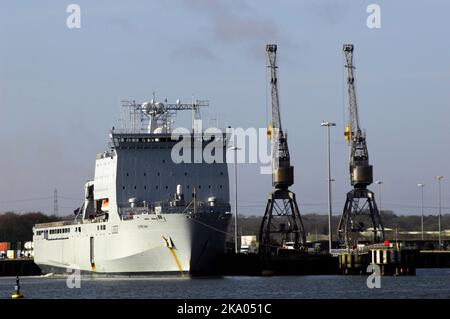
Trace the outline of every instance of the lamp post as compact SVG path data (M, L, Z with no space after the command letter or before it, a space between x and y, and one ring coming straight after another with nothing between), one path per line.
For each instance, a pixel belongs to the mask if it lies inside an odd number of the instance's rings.
M381 185L385 182L381 181L376 181L375 184L379 185L379 208L380 214L382 209L381 206L382 208L381 203L381 197L382 189Z
M331 223L332 219L332 186L331 184L333 180L331 178L331 165L330 144L330 127L336 126L336 124L331 122L327 122L323 121L320 126L327 127L327 141L328 163L328 217L329 239L329 251L331 254L332 246L332 227Z
M238 254L240 249L239 250L238 227L238 215L237 200L238 196L237 185L237 151L241 149L235 146L232 146L228 148L233 151L234 151L234 172L235 192L235 212L234 216L235 226L235 253Z
M424 239L424 193L423 189L425 185L426 184L420 183L416 185L419 187L420 187L421 193L421 236L422 242Z
M439 209L438 214L438 231L439 247L439 251L441 248L441 180L445 177L443 176L436 176L436 178L438 182L438 205Z

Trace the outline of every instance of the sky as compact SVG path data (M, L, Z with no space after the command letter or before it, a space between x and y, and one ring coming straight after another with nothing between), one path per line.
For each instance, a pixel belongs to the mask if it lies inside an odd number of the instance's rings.
M319 124L324 120L336 122L337 126L331 130L333 190L333 213L340 214L350 186L348 172L348 147L343 135L346 112L346 93L342 47L343 43L355 44L356 86L361 125L366 130L370 161L374 168L374 180L381 180L381 208L393 210L397 214L420 214L420 193L416 183L424 183L425 214L437 214L438 188L435 175L443 175L442 188L443 213L450 212L449 126L450 112L450 50L448 17L450 2L444 0L416 1L372 1L256 0L229 1L207 0L133 1L10 1L0 0L0 210L53 212L53 191L57 188L59 214L69 214L81 203L84 182L94 176L95 153L108 149L108 131L118 120L121 99L150 100L154 91L159 98L190 100L193 96L209 100L210 105L203 115L216 118L220 127L266 127L268 102L265 43L278 43L279 88L282 124L288 133L292 163L295 167L295 183L293 187L302 213L325 213L327 208L326 130ZM271 190L271 176L259 174L260 164L239 164L238 169L239 205L241 214L263 215L267 193ZM81 7L81 29L68 29L66 8L73 2ZM367 25L367 8L371 3L379 4L381 28L370 29ZM374 183L371 187L379 201L380 187Z

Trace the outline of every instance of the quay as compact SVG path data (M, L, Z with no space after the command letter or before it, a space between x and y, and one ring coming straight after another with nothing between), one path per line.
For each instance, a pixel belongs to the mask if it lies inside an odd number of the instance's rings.
M27 258L9 259L0 259L0 276L37 276L42 274L41 270L34 262L33 258Z
M236 253L230 252L221 256L208 272L193 273L194 276L231 276L304 275L366 275L368 266L375 263L381 267L381 275L415 275L416 268L450 268L450 251L428 250L402 250L379 248L373 248L363 252L353 252L337 251L333 254L324 251L314 252L301 252L293 250L286 250L266 260L256 253ZM0 259L0 276L34 276L43 274L41 270L34 262L32 258L6 259Z

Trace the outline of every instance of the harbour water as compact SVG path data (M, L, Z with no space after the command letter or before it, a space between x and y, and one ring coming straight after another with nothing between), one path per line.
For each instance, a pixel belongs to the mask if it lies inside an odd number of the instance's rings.
M107 299L111 298L128 299L217 299L279 299L351 298L364 299L380 298L399 299L426 299L431 298L450 299L450 269L417 269L417 276L403 277L381 277L381 288L368 289L366 282L367 276L329 276L241 277L195 278L183 277L141 277L137 278L121 277L97 277L81 276L80 288L67 288L66 277L22 277L20 281L21 291L26 298L51 299ZM1 277L0 282L0 299L9 299L14 289L15 277Z

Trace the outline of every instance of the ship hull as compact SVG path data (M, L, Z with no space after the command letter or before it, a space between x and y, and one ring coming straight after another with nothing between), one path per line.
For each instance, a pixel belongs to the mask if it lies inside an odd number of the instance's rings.
M212 272L218 257L224 252L225 240L230 214L222 214L212 213L191 215L187 214L144 214L135 216L131 219L121 219L95 223L77 224L63 227L71 230L59 234L34 236L35 262L45 273L72 273L74 269L78 269L83 273L134 275L151 274L199 274Z

